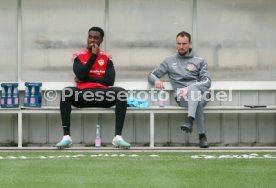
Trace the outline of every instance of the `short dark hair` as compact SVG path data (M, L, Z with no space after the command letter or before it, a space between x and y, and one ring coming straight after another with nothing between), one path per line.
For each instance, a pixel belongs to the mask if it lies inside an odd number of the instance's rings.
M176 37L176 38L180 36L182 37L186 36L189 40L190 43L191 41L191 37L190 33L189 33L185 31L182 31L178 33Z
M102 38L104 38L104 32L102 28L94 26L95 27L91 27L88 31L88 33L91 31L96 31L100 33Z

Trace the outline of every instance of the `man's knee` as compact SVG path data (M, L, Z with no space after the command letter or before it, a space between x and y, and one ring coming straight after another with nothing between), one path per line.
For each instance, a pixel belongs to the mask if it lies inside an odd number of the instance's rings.
M127 100L128 94L126 90L124 88L120 87L115 87L111 89L114 91L116 100L125 101Z
M69 98L73 96L74 96L74 90L75 92L74 88L70 87L65 87L62 91L61 96L61 100L64 101Z
M207 91L203 93L201 102L200 103L203 107L206 106L211 99L211 92L209 91Z

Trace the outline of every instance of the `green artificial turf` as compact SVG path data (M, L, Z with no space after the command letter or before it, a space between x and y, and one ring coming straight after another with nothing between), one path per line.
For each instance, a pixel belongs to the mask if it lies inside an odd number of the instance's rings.
M7 188L79 188L164 188L183 188L187 187L204 188L208 187L213 188L217 187L222 188L226 187L233 188L240 187L257 188L274 188L276 184L276 158L260 158L247 159L241 158L223 159L215 158L211 159L195 158L191 156L200 155L199 153L155 153L142 152L134 153L104 153L58 152L50 152L46 153L36 152L0 152L0 187ZM213 156L225 155L225 153L204 153ZM268 154L276 156L276 152ZM227 153L227 155L236 155L233 153ZM261 156L265 153L257 153ZM240 153L235 153L238 155L243 155Z

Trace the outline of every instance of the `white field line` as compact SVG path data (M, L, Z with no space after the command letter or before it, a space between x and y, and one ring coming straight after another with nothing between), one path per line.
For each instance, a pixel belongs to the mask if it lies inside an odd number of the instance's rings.
M90 155L78 154L76 155L59 155L53 156L55 155L47 156L12 156L0 156L0 160L7 159L12 159L10 160L19 159L24 159L22 160L31 159L53 159L76 158L90 157L91 158L99 158L116 157L120 158L123 157L140 157L139 155L135 154L128 154L130 155L124 154L96 154ZM159 157L159 155L148 155L148 157Z
M198 159L261 159L265 158L270 159L276 159L276 155L267 154L261 155L255 154L257 153L253 153L251 154L234 155L195 155L191 156L191 158Z
M0 160L7 160L7 159L11 160L22 159L20 160L37 159L43 159L41 160L50 159L56 159L77 158L126 158L137 158L141 156L137 154L90 154L92 155L86 154L78 154L76 155L58 155L42 156L44 155L38 156L0 156ZM250 154L242 154L236 155L238 154L232 155L207 155L203 154L199 155L192 155L191 158L194 159L276 159L276 155L266 154L261 155L254 153ZM143 158L147 157L151 158L155 158L157 157L160 159L162 159L161 155L151 154L149 155L142 155ZM167 157L163 158L169 160L169 158Z

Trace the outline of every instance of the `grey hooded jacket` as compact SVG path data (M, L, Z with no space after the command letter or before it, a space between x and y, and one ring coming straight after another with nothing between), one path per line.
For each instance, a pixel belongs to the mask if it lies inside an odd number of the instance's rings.
M177 88L182 88L186 87L197 86L197 88L203 92L208 91L211 86L211 80L208 72L208 68L207 63L203 58L197 57L190 51L190 53L184 56L179 55L178 53L174 55L170 56L166 58L150 73L148 77L148 81L154 86L155 81L167 74L170 79L170 81L174 90L174 96L176 96Z

